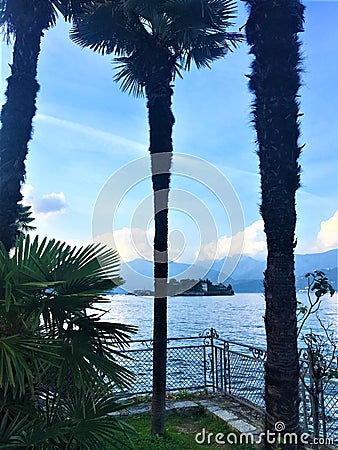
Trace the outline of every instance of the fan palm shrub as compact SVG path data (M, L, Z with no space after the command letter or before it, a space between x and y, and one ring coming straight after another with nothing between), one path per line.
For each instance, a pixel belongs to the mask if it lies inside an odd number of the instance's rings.
M235 1L229 0L99 0L83 14L77 17L71 35L73 41L84 47L88 47L102 54L115 54L116 81L120 83L122 90L137 96L146 95L150 133L150 142L149 149L151 158L152 181L154 196L154 217L155 225L154 248L154 329L152 429L152 433L162 435L164 431L165 392L166 382L167 314L168 242L168 205L170 182L170 170L173 150L172 137L174 118L171 108L173 91L173 81L184 70L189 70L193 62L198 69L210 66L212 62L222 57L242 39L241 34L228 32L236 13Z
M116 352L127 346L130 334L136 331L132 326L100 320L107 302L104 292L114 287L121 282L117 272L118 258L116 253L101 246L91 245L77 249L60 242L26 238L22 237L18 240L13 254L9 256L5 247L0 245L0 432L0 448L35 449L79 448L102 449L116 440L123 429L118 419L111 413L125 406L116 400L114 392L126 388L133 379L132 374L115 361Z

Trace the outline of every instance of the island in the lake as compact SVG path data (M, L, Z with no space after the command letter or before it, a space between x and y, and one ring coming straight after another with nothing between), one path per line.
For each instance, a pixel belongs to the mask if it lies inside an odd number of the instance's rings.
M174 279L171 279L168 285L168 295L181 296L229 296L234 295L234 291L231 284L226 285L222 283L217 284L213 284L209 279L203 280L182 280L178 281Z
M168 284L168 296L230 296L235 294L231 284L225 285L221 283L214 285L209 279L203 280L185 279L181 280L171 279ZM150 290L140 289L138 290L134 290L134 295L143 296L154 296L154 291Z

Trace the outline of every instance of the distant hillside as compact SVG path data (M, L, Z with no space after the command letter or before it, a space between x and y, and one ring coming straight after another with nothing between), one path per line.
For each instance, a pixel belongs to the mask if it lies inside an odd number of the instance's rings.
M332 269L337 268L338 264L338 249L334 249L323 253L310 254L306 254L302 255L298 254L295 256L295 260L296 274L303 275L308 272L312 272L315 270L320 270L327 271L328 269Z
M320 270L324 272L328 279L330 283L337 292L338 290L338 268L336 267L331 269L323 268L316 269L316 270ZM296 281L296 285L297 289L304 289L306 288L308 284L308 280L306 279L305 275L306 274L297 276Z
M240 281L242 280L233 281L232 286L236 294L237 293L263 293L264 291L263 279L256 279L258 280L252 279L254 280L250 280Z
M305 273L317 270L323 270L326 274L334 287L337 288L337 283L338 249L334 249L323 253L312 254L296 255L295 259L296 275L296 285L297 289L303 289L306 285ZM230 278L221 277L221 281L231 284L234 288L235 292L263 292L263 273L266 266L266 262L242 255ZM169 263L169 277L178 279L191 278L195 279L204 278L208 278L211 282L216 284L220 281L219 278L225 259L215 260L211 265L210 261L203 261L193 266L188 264L172 262ZM135 289L153 289L153 262L141 259L137 259L121 266L121 276L128 282L122 287L132 292Z

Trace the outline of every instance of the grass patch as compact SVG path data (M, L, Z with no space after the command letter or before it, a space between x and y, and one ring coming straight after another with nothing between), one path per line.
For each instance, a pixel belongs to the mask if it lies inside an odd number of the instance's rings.
M202 411L188 416L185 414L175 413L171 413L166 416L166 432L164 438L156 437L150 435L150 425L151 421L150 414L141 414L126 418L125 422L136 430L136 433L130 435L129 439L126 437L120 444L110 448L109 450L125 449L130 448L146 450L195 450L205 448L234 450L238 449L253 450L258 450L253 445L215 444L215 437L217 433L224 433L223 441L226 440L226 435L233 432L224 422L216 420ZM196 434L201 432L205 428L206 434L213 433L209 445L207 442L207 437L203 445L196 443L195 438Z

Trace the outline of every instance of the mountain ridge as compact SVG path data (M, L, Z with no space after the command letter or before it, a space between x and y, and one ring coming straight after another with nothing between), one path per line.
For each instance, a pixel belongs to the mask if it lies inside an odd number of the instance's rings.
M202 261L195 265L170 261L169 264L169 278L175 278L179 279L188 278L198 279L201 278L208 279L215 284L221 281L232 284L234 288L235 292L263 292L263 275L266 265L265 261L258 260L246 255L241 255L237 264L233 271L229 277L221 272L223 266L226 258L219 259L212 262L207 260ZM328 278L336 290L337 286L338 249L333 249L322 253L304 254L295 254L295 271L297 283L296 284L297 289L303 289L306 284L305 273L317 270L327 271ZM153 265L152 261L139 258L121 265L121 276L127 281L126 288L130 293L135 289L152 289L152 283ZM233 256L232 258L238 258L238 256Z

